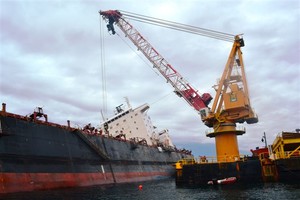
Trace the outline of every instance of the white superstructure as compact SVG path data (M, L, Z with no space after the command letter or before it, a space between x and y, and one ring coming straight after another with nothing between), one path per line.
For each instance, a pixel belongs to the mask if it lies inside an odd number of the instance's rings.
M101 126L101 128L106 135L114 137L124 137L125 135L126 140L133 140L137 142L146 141L147 145L155 145L174 148L174 146L169 136L168 130L166 129L159 131L157 129L152 123L151 118L147 115L147 111L148 111L150 107L148 104L144 104L134 109L131 108L127 100L128 108L124 110L122 106L123 105L116 107L116 112L114 116L106 120ZM105 131L105 126L106 128L107 131Z

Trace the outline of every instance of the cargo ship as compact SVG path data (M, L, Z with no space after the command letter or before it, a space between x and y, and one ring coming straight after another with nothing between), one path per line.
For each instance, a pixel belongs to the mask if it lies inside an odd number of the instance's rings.
M298 183L300 179L300 133L298 128L295 132L283 132L279 133L271 145L266 145L260 148L257 146L255 150L251 150L252 154L251 156L241 156L235 161L218 161L217 158L202 156L198 158L186 159L179 160L176 164L176 168L177 172L176 177L176 186L199 186L208 185L231 184L239 183L244 184L253 184L263 182L277 182ZM265 140L265 135L263 137Z
M185 149L179 150L173 144L169 136L167 129L159 131L153 126L150 118L147 114L150 105L144 104L134 109L130 107L118 106L114 116L106 120L96 128L89 124L82 127L72 127L70 120L64 125L48 122L48 116L41 107L36 108L32 114L25 116L8 112L4 102L0 114L0 193L7 193L70 187L88 186L151 180L175 176L174 163L181 159L191 157L191 152Z

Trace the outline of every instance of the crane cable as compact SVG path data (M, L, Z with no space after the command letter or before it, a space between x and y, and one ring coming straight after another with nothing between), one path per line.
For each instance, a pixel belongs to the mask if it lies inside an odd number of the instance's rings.
M102 79L103 101L106 105L104 106L103 104L103 110L105 107L105 112L107 112L107 102L106 86L105 67L105 62L104 57L105 59L104 46L104 41L102 41L104 37L103 36L103 28L101 31L101 52L101 63L102 75ZM159 77L165 80L158 72L154 70L153 66L139 54L138 53L126 40L117 33L116 34L135 54L146 64L146 66L150 69ZM161 101L170 96L173 92L173 91L158 98L154 101L150 103L151 106ZM100 27L101 25L102 20L100 18Z
M101 64L102 84L102 100L103 98L102 108L105 115L107 115L107 101L106 82L106 76L105 57L105 50L103 28L100 28L100 38L101 58ZM153 71L156 75L164 80L157 71L156 72L152 66L152 65L143 58L126 40L117 33L116 34L132 51L133 52L145 63L147 67ZM150 103L150 105L152 105L164 99L174 92L171 92L155 100L154 102ZM100 17L100 27L103 27L102 22L102 21Z
M234 42L235 39L235 35L218 31L216 31L208 29L198 27L184 24L170 21L161 19L133 13L125 11L119 10L126 19L154 25L179 31L185 32L189 33L203 36L229 42ZM135 51L130 46L119 34L117 34L122 41L126 44L139 56L141 60L146 63L148 67L149 67L160 77L158 73L152 69L152 66L151 66ZM165 94L162 98L152 103L154 104L170 95L168 94L166 96ZM238 35L242 35L244 34L240 34ZM102 21L101 18L100 21Z
M102 111L105 113L102 113L102 117L104 118L103 114L106 115L107 113L107 98L106 81L106 72L105 55L105 51L104 34L104 29L103 27L101 17L100 20L100 55L101 71L102 89Z
M138 52L134 50L130 44L123 39L117 32L116 34L136 55L147 65L145 66L149 67L156 75L164 80L166 80L161 76L160 75L156 70L155 72L154 68L148 63L150 62L148 62L139 54L138 53ZM170 96L173 92L174 91L170 92L169 93L162 96L157 99L149 104L150 105L152 106L153 105L161 101Z
M198 27L184 24L170 21L161 19L133 13L124 11L121 11L122 15L131 20L146 23L171 29L185 32L203 36L212 38L225 41L232 42L234 41L235 35L217 31L212 30Z
M213 38L230 42L233 42L234 38L234 35L211 30L183 24L169 21L156 18L149 17L128 12L124 11L121 11L122 13L125 17L134 21L137 21L155 25L163 27L172 29L186 32L195 34L209 37ZM136 52L117 32L116 34L139 58L152 70L152 71L160 77L162 78L159 73L155 71L151 65L143 59L143 57ZM164 99L174 92L171 92L159 98L155 101L150 104L151 105L155 104L160 101ZM203 33L199 32L202 31Z
M156 75L160 77L160 75L157 71L156 72L151 64L150 66L150 62L149 64L148 60L144 59L144 57L143 57L139 54L138 53L134 48L133 50L133 47L122 37L117 33L115 34L118 35L119 38L129 47L132 51L133 52L145 63L148 68L149 66L149 70L150 68Z

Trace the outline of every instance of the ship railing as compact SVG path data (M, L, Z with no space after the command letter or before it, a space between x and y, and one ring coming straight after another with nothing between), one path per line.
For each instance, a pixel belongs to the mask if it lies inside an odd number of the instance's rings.
M284 152L287 153L287 158L294 157L300 157L300 145L296 150L292 151Z
M246 130L247 129L243 126L236 126L236 129L235 130L239 132L245 132ZM212 128L208 128L208 130L207 128L205 132L206 136L207 136L213 133L215 133L215 130Z
M239 161L243 162L247 160L247 156L241 154L238 156L198 156L200 157L196 158L196 162L202 164L217 163L228 162Z
M71 128L70 126L62 125L55 123L42 120L37 119L33 119L28 116L24 116L12 113L6 112L1 111L0 113L1 115L13 118L20 119L20 120L34 122L38 124L42 124L54 127L57 127L65 129L69 129Z
M284 151L283 154L280 152L276 152L275 155L275 159L286 159L291 158L300 157L300 145L298 148L292 151Z
M202 156L191 158L185 158L177 161L175 165L175 166L177 170L182 169L182 166L185 165L203 164L220 163L228 162L232 162L236 161L243 162L247 160L247 156L243 155L238 156L240 157L236 156L234 160L232 157L226 156L222 157L222 160L220 156L219 157L213 156Z

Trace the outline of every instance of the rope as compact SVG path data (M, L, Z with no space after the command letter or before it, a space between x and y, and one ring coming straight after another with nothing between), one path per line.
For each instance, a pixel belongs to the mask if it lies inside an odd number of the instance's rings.
M101 50L100 55L101 70L102 88L102 109L105 115L107 114L107 97L106 80L106 73L105 50L104 36L103 31L104 33L103 26L101 16L100 17L100 52Z
M152 64L151 66L148 60L147 60L139 54L138 53L136 50L134 50L132 46L122 37L117 33L115 34L118 35L118 36L131 50L145 63L147 67L149 67L153 72L159 76L161 75L156 71L153 69Z
M208 37L225 41L232 42L234 41L234 36L235 35L226 33L198 27L184 24L170 21L157 18L149 17L144 15L140 15L124 11L121 11L122 15L129 19L140 22L146 23L171 29L185 32L194 34Z
M173 94L173 91L161 97L154 101L155 102L150 103L151 106L155 104L168 97L172 94Z

